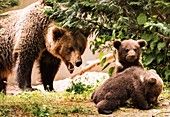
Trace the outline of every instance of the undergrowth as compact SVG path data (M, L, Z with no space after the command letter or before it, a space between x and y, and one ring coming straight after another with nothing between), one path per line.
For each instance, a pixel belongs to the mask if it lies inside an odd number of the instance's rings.
M16 95L5 95L1 93L0 96L0 117L50 117L54 117L73 116L85 116L89 115L94 116L92 115L98 116L99 115L94 104L95 103L90 102L90 98L92 93L94 89L93 87L93 90L87 90L85 86L79 83L74 83L74 86L71 88L75 91L68 92L66 91L61 93L51 92L45 92L45 93L40 91L26 92ZM159 98L160 100L169 99L170 99L170 88L168 88L166 84L163 92ZM84 87L83 92L84 93L77 94L79 93L75 93L76 88L82 89L80 87ZM77 84L79 87L76 87Z
M1 117L14 116L27 116L46 117L50 117L67 116L71 114L75 114L88 115L93 113L93 111L92 107L88 106L88 105L90 98L90 94L85 93L83 94L79 94L79 95L66 92L60 93L51 92L44 93L39 91L35 91L33 92L24 92L18 95L8 95L0 94L0 115Z

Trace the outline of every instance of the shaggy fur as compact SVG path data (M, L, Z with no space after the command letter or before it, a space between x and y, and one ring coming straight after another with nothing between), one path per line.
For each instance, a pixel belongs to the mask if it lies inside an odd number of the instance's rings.
M120 72L121 72L127 68L131 66L138 66L143 67L142 63L140 62L141 52L141 48L145 46L147 45L145 44L147 44L145 40L139 40L135 41L135 40L130 39L128 40L124 40L123 42L117 41L119 40L114 41L114 43L113 44L117 51L116 64L114 71L114 74L116 74Z
M119 73L113 77L112 77L108 79L98 88L94 91L91 98L93 102L97 105L98 111L101 114L111 114L119 105L123 105L129 98L131 98L134 106L140 109L150 109L150 104L157 104L157 99L161 92L162 92L163 86L163 82L162 80L156 72L155 70L144 70L140 67L133 66L124 70L123 72Z
M16 75L17 80L18 78L19 87L24 90L25 88L32 89L31 84L31 73L33 65L35 60L39 60L40 66L40 72L42 76L42 80L44 85L44 88L47 89L47 85L49 85L51 91L53 88L52 83L55 73L59 70L60 62L62 61L66 64L71 74L74 70L74 66L80 66L82 62L81 56L85 50L87 41L85 36L79 32L71 32L65 29L54 26L50 26L51 22L48 17L43 14L44 12L43 8L46 4L41 0L35 3L34 3L23 9L19 10L11 11L7 12L8 16L4 18L0 19L0 24L4 27L0 29L0 91L5 90L6 85L4 81L6 81L10 73L15 69Z

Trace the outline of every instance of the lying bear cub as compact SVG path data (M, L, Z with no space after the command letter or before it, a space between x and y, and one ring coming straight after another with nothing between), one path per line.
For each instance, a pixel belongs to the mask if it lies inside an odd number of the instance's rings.
M157 98L158 100L158 97L162 91L163 87L163 82L162 80L156 72L155 70L144 70L140 67L133 66L126 69L122 72L108 79L98 88L94 91L91 98L93 102L97 105L98 111L101 114L111 114L119 105L123 105L130 97L132 100L132 102L135 107L146 110L151 108L151 104L155 104L154 105L158 103Z

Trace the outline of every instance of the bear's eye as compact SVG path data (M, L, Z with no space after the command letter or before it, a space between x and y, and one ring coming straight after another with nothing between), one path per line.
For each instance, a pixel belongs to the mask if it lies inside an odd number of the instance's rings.
M81 52L79 53L83 53L83 49L81 47L79 51Z
M124 50L127 52L129 52L129 49Z
M135 52L137 52L137 49L134 49Z
M74 48L73 47L69 47L68 49L70 52L74 51Z

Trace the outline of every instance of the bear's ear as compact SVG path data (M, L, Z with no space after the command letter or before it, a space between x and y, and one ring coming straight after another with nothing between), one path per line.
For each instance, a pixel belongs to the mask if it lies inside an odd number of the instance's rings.
M141 48L147 45L147 42L145 40L141 39L137 41Z
M157 82L156 78L152 77L150 79L149 77L148 83L152 85L156 84L156 80Z
M117 40L116 39L113 43L113 45L116 49L120 49L119 48L121 44L121 42Z
M66 31L64 28L56 27L56 25L53 29L53 34L54 38L52 39L56 40L60 39L59 38L63 36Z

